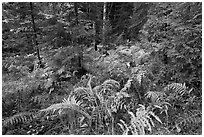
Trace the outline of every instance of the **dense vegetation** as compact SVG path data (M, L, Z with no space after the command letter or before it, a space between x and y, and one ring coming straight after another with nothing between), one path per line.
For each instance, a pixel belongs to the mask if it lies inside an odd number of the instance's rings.
M134 134L167 135L202 134L202 19L202 3L196 2L186 3L149 3L143 2L139 3L87 2L67 2L27 3L10 2L2 4L2 100L2 134L19 135L68 135L72 134L83 135L130 135Z

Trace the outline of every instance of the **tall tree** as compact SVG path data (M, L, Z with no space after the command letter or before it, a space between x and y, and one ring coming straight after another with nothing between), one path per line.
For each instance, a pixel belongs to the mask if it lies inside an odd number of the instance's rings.
M38 45L39 45L37 39L37 32L36 28L35 19L33 12L34 11L34 7L32 2L30 2L30 8L31 14L32 26L34 33L34 40L36 48L38 60L39 60L39 65L42 66L42 63L40 55L40 51Z
M102 35L102 45L104 45L106 41L105 37L106 39L106 26L107 18L106 20L107 16L106 13L107 15L106 11L107 13L106 9L107 11L107 4L108 3L104 2L103 9L103 27L102 32L103 30Z
M78 26L78 3L76 1L74 4L74 8L76 19L76 23Z

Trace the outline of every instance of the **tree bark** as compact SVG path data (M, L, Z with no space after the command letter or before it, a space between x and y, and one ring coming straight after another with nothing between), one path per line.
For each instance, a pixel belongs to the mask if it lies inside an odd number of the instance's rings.
M102 35L103 33L102 38L102 45L104 45L106 41L106 35L105 37L106 33L106 16L107 4L108 3L104 2L103 9L103 24Z
M97 45L100 43L100 36L99 38L100 29L99 22L97 18L94 22L94 27L95 39L95 43L94 48L95 46L95 51L99 50L98 49Z
M74 2L74 9L76 18L75 22L76 20L76 25L78 25L78 3L76 2Z
M36 48L37 54L37 55L39 62L40 68L42 66L42 62L40 56L39 45L37 39L37 32L35 22L33 11L33 4L31 1L30 3L31 17L32 21L32 25L34 33L34 40Z

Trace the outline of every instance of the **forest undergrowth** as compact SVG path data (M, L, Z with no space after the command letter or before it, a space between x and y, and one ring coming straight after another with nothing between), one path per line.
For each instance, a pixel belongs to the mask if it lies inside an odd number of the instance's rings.
M159 71L153 72L152 70L159 64L151 64L152 60L151 58L152 54L140 48L140 43L130 46L121 46L114 50L108 50L109 56L103 56L98 52L99 57L91 58L89 49L89 54L84 54L85 57L89 55L90 61L86 64L90 63L88 67L92 67L93 71L80 77L76 75L77 71L72 72L71 68L58 66L45 64L45 68L36 68L30 73L27 63L19 65L17 57L15 59L16 64L12 64L8 69L10 73L3 75L3 129L9 131L9 134L83 134L140 134L180 134L192 132L194 135L197 128L201 128L202 111L201 110L201 98L197 95L195 89L186 86L185 83L178 83L173 81L166 83L158 80L164 72ZM19 61L26 60L33 58L31 57L27 58L19 57ZM53 63L59 60L57 59L51 62Z
M202 27L202 20L201 3L130 3L78 3L34 3L3 3L3 36L2 77L2 135L13 135L202 135Z

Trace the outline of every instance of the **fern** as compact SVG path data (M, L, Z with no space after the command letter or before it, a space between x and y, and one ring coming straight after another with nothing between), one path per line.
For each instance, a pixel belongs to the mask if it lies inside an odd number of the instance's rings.
M154 118L161 123L162 123L158 116L156 116L153 112L148 110L149 109L144 107L146 106L140 105L140 106L137 110L136 114L132 113L134 112L128 111L128 115L129 114L131 119L129 124L122 120L119 121L121 122L117 124L121 127L122 131L123 129L123 134L126 135L130 134L135 135L144 135L146 130L150 131L151 133L152 129L152 126L154 126L154 123L152 117Z
M99 134L103 134L105 131L106 133L105 128L106 128L110 130L110 128L113 128L109 125L111 125L112 122L113 124L112 115L109 110L104 103L103 105L102 105L95 107L93 111L92 110L91 121L91 127L94 131L95 133Z
M104 82L102 85L102 87L108 89L109 90L113 90L118 91L116 90L120 89L120 85L119 82L118 82L114 80L110 79L105 81Z
M106 98L107 95L109 96L108 105L112 113L113 112L117 112L119 110L125 109L126 111L127 107L127 104L126 99L130 97L130 95L129 94L124 91L126 91L130 88L132 80L133 79L129 79L126 83L124 87L119 91L121 92L113 92L114 90L116 91L120 88L120 84L117 81L113 80L108 80L103 83L102 86L101 90L98 91L103 93L103 95L102 96ZM104 92L105 91L109 90L109 94L107 94L107 91L105 95ZM97 88L99 88L98 86Z
M146 109L144 105L138 105L141 106L137 109L136 116L139 117L143 117L148 119L146 120L150 120L149 121L154 127L154 122L152 120L151 116L157 120L158 122L162 123L158 116L157 116L150 110L149 110L148 106ZM149 129L152 127L148 127Z
M185 87L185 82L184 84L180 83L173 83L168 85L164 88L164 92L166 93L167 97L166 96L165 101L169 102L175 109L180 108L181 110L185 108L186 104L185 106L186 103L184 103L188 100L185 98L189 98L190 94L190 93L192 90L191 88L188 92L186 85Z
M96 86L93 90L97 93L103 97L101 98L106 100L108 99L116 93L116 91L120 89L120 85L119 82L116 81L111 79L107 79L109 80L105 80L102 85L98 86Z
M174 129L176 128L176 129L179 133L182 129L184 127L198 123L198 118L196 113L191 113L191 114L188 112L191 107L193 102L194 102L194 97L190 96L192 89L188 90L185 84L177 83L173 83L164 87L164 92L152 91L148 91L146 94L146 98L151 100L151 104L155 107L153 108L155 111L155 108L157 113L158 112L156 108L159 108L159 110L160 114L164 112L165 112L166 116L165 122L168 123L172 123L172 126L176 118Z
M145 98L146 96L146 98L151 100L151 104L152 104L154 108L152 109L159 108L160 112L160 114L164 112L165 112L167 118L168 120L168 111L170 106L171 108L171 104L166 101L166 97L167 97L165 93L163 92L152 91L148 91L146 94Z
M96 101L94 96L93 93L92 94L89 88L79 87L75 89L74 90L70 95L70 97L74 97L77 102L80 101L84 103L84 104L89 103L93 104L92 105L96 104Z
M120 92L124 92L130 89L133 79L131 77L126 83L122 89L121 88Z
M151 102L155 103L164 99L166 95L164 92L150 91L149 90L146 94L145 98L146 96L146 98L151 100Z
M185 94L186 92L187 94L187 87L185 86L185 82L184 84L180 83L173 83L168 85L164 88L164 91L167 93L171 92L170 93L173 91L173 93L177 94L175 95L180 95L181 96Z
M128 93L124 92L119 91L121 92L117 92L110 101L111 103L110 102L110 107L112 112L116 112L120 110L127 110L129 106L128 107L129 103L127 103L127 98L129 98L131 97Z
M46 99L48 99L48 96L50 95L38 95L34 96L29 100L34 103L39 104L45 103Z
M112 134L114 131L113 121L113 117L110 108L107 106L110 106L110 102L109 100L113 97L111 94L114 93L113 96L114 95L119 88L120 86L118 82L113 80L108 80L104 81L104 83L92 89L91 83L92 77L93 76L89 75L86 78L86 84L83 83L83 86L79 86L74 89L70 94L68 98L63 100L62 103L54 104L47 108L40 111L40 116L45 115L43 116L50 115L60 117L67 114L72 113L76 113L80 114L86 118L87 118L86 122L83 125L85 124L86 128L90 128L90 131L94 132L94 134L101 134L105 132L107 132L107 134ZM73 117L72 120L75 119L76 123L80 121L78 120ZM81 123L76 124L78 125L82 125ZM72 129L74 129L72 125Z
M23 113L19 113L15 115L4 120L3 121L2 123L3 127L10 127L20 124L29 122L33 120L36 116L36 114L32 112L21 112Z
M78 102L79 100L84 107L86 107L84 106L91 107L96 106L98 102L97 102L96 98L96 94L94 90L92 89L91 84L92 77L93 76L89 75L88 76L86 79L86 84L84 86L80 86L76 88L70 93L69 98L73 98L71 97L76 98L74 99Z
M81 87L87 87L88 85L89 80L91 79L91 75L89 74L85 75L83 75L80 80L81 81L77 83L74 87L74 88Z
M87 120L83 122L83 124L79 123L78 128L85 125L86 130L82 131L84 132L89 130L92 134L115 134L115 129L114 122L115 122L124 129L123 132L125 134L145 134L146 130L152 131L152 126L154 126L153 118L160 122L161 122L159 118L148 108L142 105L138 108L135 114L130 110L129 106L131 97L128 93L124 92L130 88L131 84L131 79L128 80L123 88L118 92L117 92L120 88L120 84L116 81L111 79L105 80L102 84L97 86L92 89L91 82L91 76L89 76L86 86L76 87L70 94L69 98L63 100L62 103L54 104L47 108L40 111L45 115L51 115L62 116L66 114L76 112L82 115L82 119L87 118ZM130 122L126 122L122 119L117 116L119 115L113 115L113 113L117 113L121 110L123 111L120 111L127 114L126 119L130 118ZM78 126L73 126L76 128ZM119 119L116 121L114 120Z
M146 71L139 71L137 75L136 74L136 78L140 85L142 82L142 77L143 79L146 73Z
M69 99L64 99L62 103L60 103L54 104L49 107L45 109L42 109L40 112L41 114L44 113L47 115L51 114L51 115L55 113L56 112L58 112L59 115L63 114L63 110L64 111L67 109L69 109L77 112L81 114L87 118L90 119L91 117L86 111L83 107L80 106L80 102L78 102L73 98Z
M142 66L139 66L132 68L131 73L133 76L132 77L137 80L137 81L141 86L142 80L145 76L147 72L145 71L144 66L140 65Z

